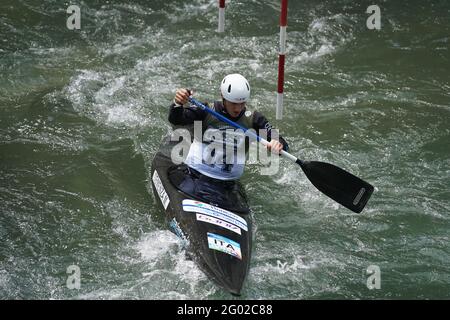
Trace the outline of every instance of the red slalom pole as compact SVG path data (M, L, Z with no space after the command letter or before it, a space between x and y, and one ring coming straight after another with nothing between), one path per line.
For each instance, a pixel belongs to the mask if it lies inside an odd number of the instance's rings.
M287 20L287 16L288 0L281 0L280 26L280 45L279 58L278 77L277 100L276 117L277 121L282 119L283 107L284 77L285 56L286 50L286 36Z
M225 0L219 0L219 17L218 32L224 32L225 16Z

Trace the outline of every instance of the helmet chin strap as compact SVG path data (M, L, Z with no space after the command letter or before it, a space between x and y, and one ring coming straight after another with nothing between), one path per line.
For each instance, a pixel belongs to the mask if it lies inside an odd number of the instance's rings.
M222 102L224 109L225 113L229 115L229 114L226 108L225 104L225 100L226 101L223 97L222 95Z

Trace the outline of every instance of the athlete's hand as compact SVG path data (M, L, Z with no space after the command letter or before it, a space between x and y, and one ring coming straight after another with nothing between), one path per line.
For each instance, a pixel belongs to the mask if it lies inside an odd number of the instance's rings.
M279 154L283 148L283 144L278 141L274 139L272 139L267 146L266 146L268 150L274 153Z
M183 105L187 103L188 102L188 98L192 95L192 92L190 90L184 89L177 89L175 96L174 101L176 104Z

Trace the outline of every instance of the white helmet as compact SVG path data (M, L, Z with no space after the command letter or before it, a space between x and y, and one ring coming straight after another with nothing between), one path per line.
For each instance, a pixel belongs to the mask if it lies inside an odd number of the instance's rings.
M245 102L249 99L250 95L250 86L248 82L242 75L238 74L229 74L222 80L220 88L223 98L228 101L235 103L241 103Z

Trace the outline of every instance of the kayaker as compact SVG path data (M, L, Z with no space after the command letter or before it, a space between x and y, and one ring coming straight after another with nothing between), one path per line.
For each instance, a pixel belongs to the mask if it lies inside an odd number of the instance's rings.
M267 149L279 154L282 149L288 151L288 143L279 135L279 141L275 139L278 135L272 133L273 127L261 112L247 110L246 105L250 96L250 86L247 80L241 74L228 74L221 82L220 89L222 101L215 101L213 105L214 110L225 116L229 119L247 128L260 132L261 128L265 131L268 142ZM189 167L207 176L222 180L237 180L243 174L245 161L236 161L229 163L223 161L224 157L223 153L212 151L212 153L204 152L212 141L199 141L195 138L190 147L189 152L184 162ZM177 89L173 102L170 106L169 119L170 123L177 126L184 126L191 125L196 121L201 121L202 129L206 136L212 137L214 133L208 135L208 131L217 132L218 129L230 133L231 127L214 117L207 112L192 105L188 105L188 99L192 93L187 89ZM237 136L232 138L234 144L240 145L244 144L246 154L248 149L245 139L241 139Z

